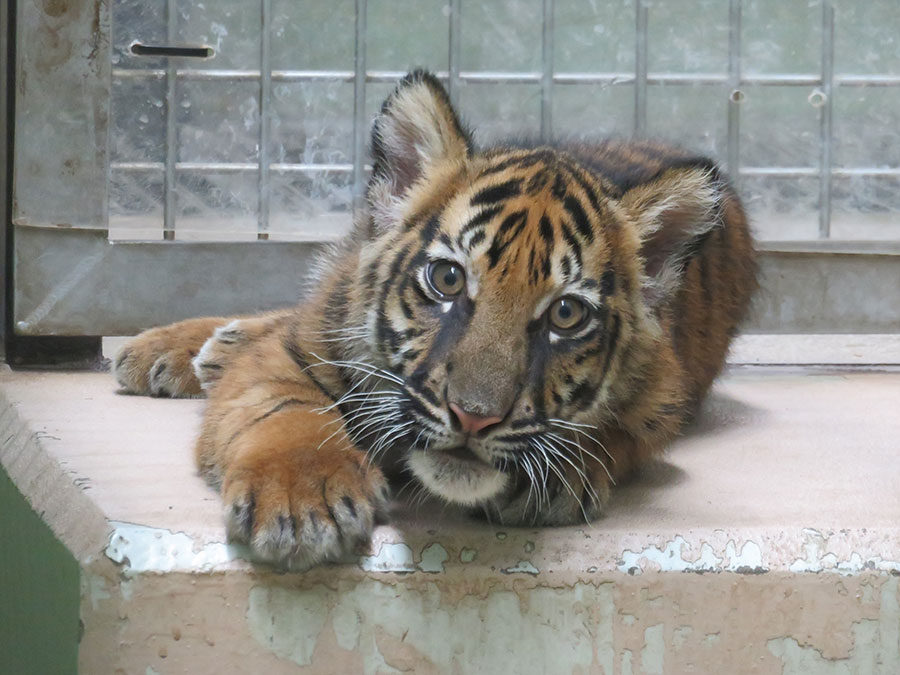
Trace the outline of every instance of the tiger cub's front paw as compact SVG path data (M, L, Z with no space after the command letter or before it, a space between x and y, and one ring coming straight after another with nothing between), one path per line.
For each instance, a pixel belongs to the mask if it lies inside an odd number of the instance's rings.
M192 361L206 341L225 320L216 318L205 318L185 321L144 331L123 346L114 363L114 375L122 388L131 393L162 397L184 397L199 396L203 393L200 382L195 374Z
M222 488L227 532L230 540L248 544L256 558L292 570L303 570L324 562L336 560L368 541L377 520L384 516L390 494L381 470L367 463L364 453L357 450L334 450L326 447L310 452L287 451L275 455L271 452L251 453L235 461L226 473Z

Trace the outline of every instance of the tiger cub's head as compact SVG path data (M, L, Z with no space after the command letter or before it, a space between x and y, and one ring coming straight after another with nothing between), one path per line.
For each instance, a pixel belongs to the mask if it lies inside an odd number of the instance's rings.
M389 372L378 423L386 430L378 443L410 448L402 461L429 490L454 503L480 504L527 484L538 487L556 481L580 484L590 508L599 500L595 469L615 472L596 434L634 391L642 365L660 346L657 310L679 285L679 246L693 235L717 197L707 171L694 168L673 171L624 193L567 153L550 147L476 149L439 82L428 73L414 72L406 78L384 104L373 132L374 168L367 194L369 214L359 228L363 239L354 324L365 325L365 340L352 356ZM641 254L648 239L662 236L671 242L655 242L653 259ZM672 227L673 214L689 226Z

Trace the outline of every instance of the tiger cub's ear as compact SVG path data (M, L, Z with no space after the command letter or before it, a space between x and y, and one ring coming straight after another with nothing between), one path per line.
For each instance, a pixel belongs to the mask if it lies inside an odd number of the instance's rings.
M448 94L436 77L425 71L417 70L408 74L384 103L374 123L372 136L373 174L366 193L377 225L382 227L394 221L398 205L408 190L423 174L429 166L445 160L464 160L471 151L472 143L469 133L465 130L451 104Z
M642 290L645 300L654 308L671 300L681 285L684 270L710 233L723 225L721 207L728 188L713 165L703 164L668 169L652 180L631 189L622 197L622 202L636 224L641 241L640 254L644 261L645 282Z

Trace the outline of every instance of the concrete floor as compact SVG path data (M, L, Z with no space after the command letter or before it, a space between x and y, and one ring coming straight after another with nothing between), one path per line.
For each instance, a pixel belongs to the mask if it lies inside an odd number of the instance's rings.
M700 416L662 461L616 491L607 514L593 525L549 530L497 528L443 513L397 507L394 524L379 528L370 548L341 564L299 575L281 575L245 561L242 550L225 545L218 496L195 475L190 452L203 402L119 396L109 374L1 372L3 465L22 493L81 564L83 636L79 652L82 672L296 672L302 665L312 672L628 672L897 673L900 663L900 372L755 367L733 369L719 383Z

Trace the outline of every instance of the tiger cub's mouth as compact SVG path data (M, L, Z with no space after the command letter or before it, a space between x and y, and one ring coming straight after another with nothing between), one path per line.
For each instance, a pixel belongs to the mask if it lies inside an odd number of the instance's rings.
M506 488L509 482L509 475L482 459L469 448L464 446L451 447L453 448L424 450L413 449L408 459L409 468L422 484L432 492L450 502L471 506L478 504L497 496Z

